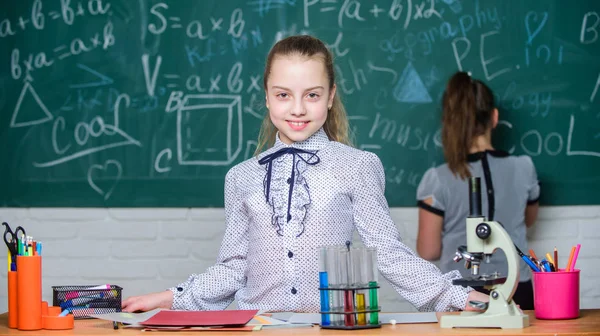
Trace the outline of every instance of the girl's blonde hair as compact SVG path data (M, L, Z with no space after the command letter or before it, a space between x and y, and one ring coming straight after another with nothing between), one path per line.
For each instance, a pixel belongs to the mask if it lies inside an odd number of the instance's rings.
M306 35L300 35L296 36L291 36L281 40L275 44L269 53L266 63L263 78L263 82L265 93L267 90L267 84L273 61L276 57L301 56L308 58L322 59L323 61L329 82L329 89L332 90L335 83L335 77L332 54L322 41L314 37ZM332 106L328 111L328 115L323 127L330 140L339 142L347 145L351 145L349 133L349 124L345 109L339 97L339 93L336 93ZM261 127L258 139L258 143L255 155L259 154L274 145L277 130L270 119L269 112L264 117Z

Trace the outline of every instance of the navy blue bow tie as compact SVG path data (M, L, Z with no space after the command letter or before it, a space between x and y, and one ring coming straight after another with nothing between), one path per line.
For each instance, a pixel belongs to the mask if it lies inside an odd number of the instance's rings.
M265 187L265 194L267 203L269 203L270 186L271 182L272 168L272 162L276 159L286 154L290 154L293 155L292 171L290 179L290 186L288 198L288 202L287 221L289 222L291 218L290 208L291 210L291 200L293 191L293 187L295 179L296 163L296 156L297 156L308 165L315 165L320 162L320 159L315 152L308 151L293 147L284 147L284 148L265 156L258 161L262 165L267 164L267 171ZM311 156L305 158L301 154L307 154Z

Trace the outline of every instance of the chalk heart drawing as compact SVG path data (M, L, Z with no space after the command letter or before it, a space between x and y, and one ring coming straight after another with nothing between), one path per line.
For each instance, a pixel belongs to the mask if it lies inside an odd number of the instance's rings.
M104 200L108 199L114 190L118 182L122 175L122 169L121 165L118 161L112 160L107 160L104 165L96 164L92 165L89 169L87 174L88 182L93 189L98 193L103 196ZM112 180L112 182L105 191L97 185L93 178L108 180Z
M528 44L531 44L532 40L537 36L545 24L548 18L548 13L544 12L542 17L540 21L536 12L529 12L526 17L525 23L528 37ZM532 25L539 21L539 24L537 28L532 32Z

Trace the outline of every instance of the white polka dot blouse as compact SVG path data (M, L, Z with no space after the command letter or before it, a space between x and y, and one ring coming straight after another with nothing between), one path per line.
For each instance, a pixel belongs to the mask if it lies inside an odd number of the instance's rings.
M216 264L203 273L191 275L188 280L170 289L174 294L173 309L188 310L223 310L236 298L239 309L255 309L272 311L319 312L318 247L343 244L352 239L353 232L356 228L364 245L377 248L379 271L398 293L421 311L443 311L464 309L470 289L452 285L452 280L461 277L457 270L444 274L433 264L420 258L402 242L396 226L390 217L388 205L384 195L385 181L383 166L375 154L363 151L330 140L322 129L306 140L288 145L278 139L272 148L231 168L226 177L225 194L226 229Z

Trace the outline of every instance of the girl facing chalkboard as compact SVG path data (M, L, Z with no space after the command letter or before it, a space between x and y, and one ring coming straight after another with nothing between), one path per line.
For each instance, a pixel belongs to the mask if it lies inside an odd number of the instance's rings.
M466 304L468 300L488 301L488 296L470 289L452 285L452 280L460 276L456 271L444 274L434 265L420 258L401 241L396 226L390 217L384 193L385 179L382 165L377 155L349 147L347 115L336 91L332 54L320 40L309 36L291 36L276 43L268 55L264 74L267 114L261 127L256 156L231 168L226 176L225 187L226 230L216 264L202 273L192 275L185 281L163 292L128 298L123 303L123 310L128 312L158 308L185 310L223 310L236 298L239 309L255 309L274 311L318 312L320 308L318 258L318 247L329 245L343 245L352 239L353 231L357 229L365 246L377 248L379 270L396 291L421 311L475 310Z
M421 257L431 261L440 259L440 268L445 272L459 269L464 277L471 276L470 271L464 268L462 264L453 261L457 247L466 243L465 220L469 213L468 184L467 178L471 176L481 177L482 189L487 191L482 193L483 213L488 219L501 222L515 244L522 250L527 251L526 228L533 225L537 216L540 191L535 168L529 156L511 156L506 152L494 149L491 143L492 131L498 123L498 111L495 106L493 93L485 84L464 72L458 72L450 78L443 97L442 142L446 163L426 171L417 190L417 200L419 208L419 227L417 241L417 251ZM522 309L533 309L533 293L530 270L525 263L520 263L520 282L513 298ZM507 276L507 260L502 251L493 254L490 263L481 263L480 274L490 274L497 271L503 276Z

